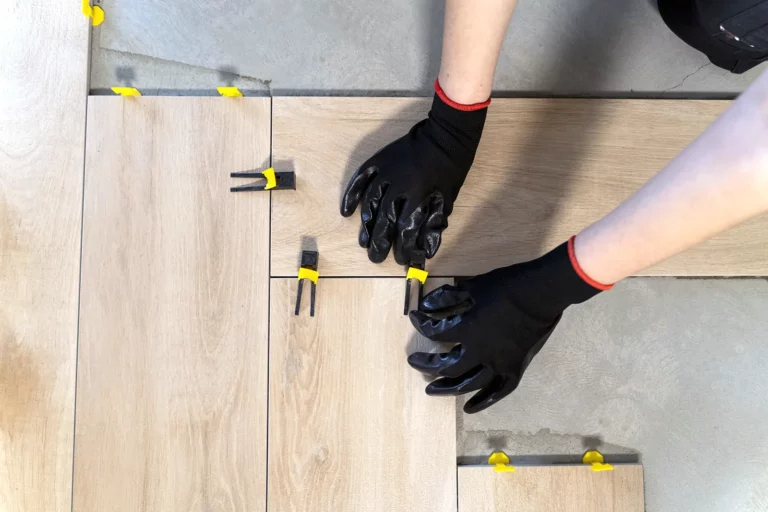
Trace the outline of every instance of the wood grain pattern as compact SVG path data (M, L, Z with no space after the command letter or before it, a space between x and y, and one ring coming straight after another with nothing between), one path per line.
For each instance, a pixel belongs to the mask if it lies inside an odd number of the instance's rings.
M539 256L610 211L656 173L720 114L728 101L499 99L493 101L476 162L461 192L438 255L427 264L432 275L471 275ZM349 175L379 148L404 133L427 112L429 100L386 98L275 98L273 108L273 152L277 167L295 167L298 186L296 193L273 195L272 276L283 276L295 273L300 236L311 234L324 259L324 275L370 276L383 275L402 276L404 271L390 258L382 265L372 265L358 244L359 213L346 220L339 215L340 198ZM761 217L643 272L642 275L768 275L768 217Z
M269 194L231 194L229 172L260 167L269 157L269 99L90 97L88 111L75 466L75 511L247 511L265 509L266 443Z
M644 512L643 469L641 465L616 465L614 471L596 472L585 466L560 466L518 467L514 473L497 473L486 467L458 467L459 493L459 512Z
M305 293L300 316L294 316L297 279L272 279L270 343L269 512L447 512L456 510L456 453L455 399L427 397L423 391L427 381L407 365L406 354L418 349L434 348L432 343L417 336L402 309L404 279L320 279L317 289L316 317L309 317L309 295ZM320 270L325 263L321 252Z
M88 55L88 26L77 1L53 2L29 2L18 0L0 0L0 509L4 512L46 512L70 510L72 457L82 183Z

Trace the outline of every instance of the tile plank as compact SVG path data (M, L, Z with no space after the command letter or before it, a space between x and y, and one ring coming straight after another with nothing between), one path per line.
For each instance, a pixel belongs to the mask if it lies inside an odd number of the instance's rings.
M429 397L424 394L425 379L406 364L407 354L420 348L434 348L432 343L416 335L402 308L404 281L399 279L320 279L317 289L316 317L309 317L309 295L305 293L300 316L294 316L297 279L272 279L270 347L269 512L422 512L456 510L456 432L454 399ZM320 271L325 262L321 252Z
M514 473L498 473L487 467L458 467L459 489L459 512L644 512L643 483L643 469L641 465L619 465L614 467L614 471L596 472L585 466L560 466L518 467Z
M728 106L728 101L662 100L529 99L494 99L476 161L460 194L438 255L427 264L433 276L471 275L539 256L602 216L638 189L712 122ZM293 98L275 98L273 109L273 150L276 166L296 169L298 188L295 194L275 194L273 203L272 276L287 276L296 273L299 239L310 234L324 256L324 276L402 276L404 271L391 258L379 265L372 265L358 244L359 212L347 220L338 214L342 190L352 172L379 148L405 132L429 110L429 100L394 98ZM708 276L768 275L768 216L763 216L645 271L641 275Z
M53 512L70 510L71 498L79 266L88 57L88 26L77 1L32 3L19 0L0 0L0 171L0 510L7 512Z
M75 511L264 510L266 487L266 440L269 194L231 194L229 173L261 166L269 157L269 99L260 98L138 98L90 97L88 115L75 466Z

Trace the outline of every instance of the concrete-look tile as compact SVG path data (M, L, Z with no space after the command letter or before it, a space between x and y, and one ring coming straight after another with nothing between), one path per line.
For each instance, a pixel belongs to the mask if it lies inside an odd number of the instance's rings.
M212 2L197 0L135 0L131 2L103 0L107 17L99 32L102 47L176 61L212 69L221 69L271 82L273 91L279 94L295 92L417 93L429 94L439 66L444 1L411 2L404 0L364 3L341 0L284 3L277 0ZM520 2L507 34L495 81L494 90L548 94L590 94L652 95L696 93L719 94L740 92L758 75L759 69L737 76L708 64L707 58L681 41L666 27L651 2L634 0L544 0L535 2Z
M97 44L98 37L93 37L91 50L90 89L92 94L112 94L111 86L136 87L145 95L217 95L217 86L237 86L245 95L252 96L269 95L269 83L239 75L232 71L207 69L141 55L104 49Z
M768 448L764 418L768 417L768 316L768 282L764 280L686 280L670 278L629 279L581 306L568 311L558 329L528 369L517 391L508 398L478 415L460 417L459 455L478 456L499 448L514 456L551 454L577 456L593 446L608 454L617 453L625 460L635 451L645 468L647 510L655 512L693 510L729 512L765 510Z

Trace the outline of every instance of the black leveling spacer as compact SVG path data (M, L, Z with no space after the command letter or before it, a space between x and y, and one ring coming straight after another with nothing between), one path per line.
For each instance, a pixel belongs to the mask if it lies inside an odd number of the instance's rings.
M250 171L234 172L229 175L233 178L260 178L266 180L266 184L260 184L254 183L230 188L231 192L257 191L274 190L295 189L295 176L293 171L277 172L271 167L263 171Z
M417 310L420 305L420 303L423 297L423 289L428 273L424 270L426 258L424 251L414 251L406 276L405 300L404 307L404 315L408 315L410 308L411 282L414 278L419 282Z
M319 253L316 251L302 251L300 268L298 274L298 289L295 310L295 315L299 315L304 280L308 278L311 282L311 291L310 316L314 317L315 305L316 286L319 275L318 271Z

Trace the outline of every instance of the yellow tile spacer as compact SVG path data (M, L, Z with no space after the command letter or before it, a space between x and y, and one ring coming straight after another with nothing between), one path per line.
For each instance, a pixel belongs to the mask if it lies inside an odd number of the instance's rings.
M86 17L90 18L93 26L97 26L101 24L104 20L104 12L102 8L98 6L91 6L89 0L82 0L82 12Z
M121 96L131 97L140 96L142 95L136 88L128 87L111 87L112 91Z
M221 96L228 97L242 97L243 95L241 91L236 87L218 87L217 90Z
M513 466L509 465L510 461L509 457L503 452L495 452L488 458L488 464L492 465L495 472L513 472L517 470Z
M318 278L319 278L319 274L317 271L302 267L299 267L298 278L299 280L304 279L310 279L313 283L317 284Z
M596 472L605 471L611 471L614 469L612 465L604 463L604 457L599 451L593 450L585 453L582 460L583 463L591 465L591 469Z
M270 167L262 172L262 174L265 178L267 182L266 186L265 186L264 190L269 190L277 186L277 182L274 168Z
M413 267L409 267L407 272L406 279L416 279L424 285L428 276L428 272L424 270Z

